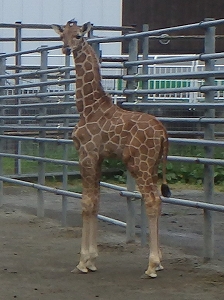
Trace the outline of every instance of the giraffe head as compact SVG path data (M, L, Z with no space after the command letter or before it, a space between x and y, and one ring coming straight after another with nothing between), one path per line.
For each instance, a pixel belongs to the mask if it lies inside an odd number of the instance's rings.
M74 19L69 21L68 21L66 25L62 26L61 25L53 24L51 25L52 27L59 35L64 44L63 43L62 52L65 54L69 55L71 51L77 50L81 45L84 35L90 31L91 27L91 23L89 22L86 23L81 26L78 26L76 21Z

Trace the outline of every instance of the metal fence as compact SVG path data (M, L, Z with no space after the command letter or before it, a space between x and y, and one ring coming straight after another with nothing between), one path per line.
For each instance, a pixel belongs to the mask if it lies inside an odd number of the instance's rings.
M120 89L119 83L108 90L113 96L115 101L120 97L127 100L123 103L123 107L133 109L137 107L154 113L165 123L169 131L171 144L203 146L205 150L205 156L201 158L195 157L169 156L170 161L189 163L198 163L204 165L204 203L172 198L162 198L163 202L199 208L204 209L204 259L210 259L213 255L214 223L212 211L224 212L224 206L214 204L214 165L224 165L224 159L214 159L214 147L224 147L222 139L224 119L222 113L224 109L224 103L221 95L224 89L223 81L224 73L223 67L218 69L216 64L221 65L220 59L224 59L224 53L215 53L215 27L223 24L224 20L206 20L199 23L150 31L145 25L142 33L131 33L110 38L90 38L89 41L98 53L100 43L129 42L129 54L127 58L119 56L116 60L108 57L102 64L102 68L113 69L121 69L122 73L110 75L108 70L104 78L111 80L121 80L126 82L124 89ZM69 56L64 57L64 66L49 66L48 61L52 52L62 47L61 46L41 46L36 49L0 54L0 194L0 205L3 205L3 182L8 182L36 188L38 192L37 217L44 217L44 191L62 195L62 225L66 226L67 197L81 198L80 194L68 191L68 174L78 167L78 163L72 156L73 145L69 137L72 130L79 117L76 113L73 97L75 77L74 69ZM150 39L165 33L190 29L200 27L205 32L204 53L197 55L150 58L148 51L148 43ZM126 227L127 240L133 240L135 236L134 200L142 197L135 191L135 183L128 173L127 188L101 182L102 185L119 191L121 195L127 197L127 223L102 216L98 218ZM45 185L47 173L53 173L47 169L50 164L62 166L62 185L59 190ZM164 71L169 64L176 64L200 61L201 69L188 70L184 69L177 73ZM20 161L32 161L32 171L37 174L37 183L19 179L24 176L23 165ZM38 54L40 59L39 66L32 67L21 64L21 58L28 54ZM146 243L146 228L145 213L142 208L142 219L141 234L142 244ZM182 101L182 93L200 93L200 97L193 101ZM179 86L168 85L172 80L192 82L196 78L201 85L186 84ZM164 64L166 66L161 73L151 73L151 66ZM166 83L162 86L152 86L151 80L160 80ZM15 66L7 65L6 58L15 57ZM138 53L138 42L142 43L143 54ZM161 98L155 102L155 95L172 95ZM176 109L182 110L182 116L177 117ZM174 94L180 94L179 100L172 99ZM48 145L53 145L54 151L48 151ZM54 157L57 148L61 157ZM8 172L11 167L13 172ZM9 164L13 161L13 167ZM26 174L29 178L32 174Z

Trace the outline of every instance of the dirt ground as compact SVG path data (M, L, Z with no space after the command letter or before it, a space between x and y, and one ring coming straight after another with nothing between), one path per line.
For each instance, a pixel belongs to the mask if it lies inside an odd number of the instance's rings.
M223 234L224 216L220 213L215 213L215 258L211 263L203 264L201 255L203 243L202 233L203 221L203 215L201 210L186 208L170 205L164 205L161 220L161 237L164 271L158 273L157 279L144 279L140 278L147 266L148 254L148 249L140 246L139 242L140 212L139 203L136 203L136 220L137 240L136 244L125 244L125 229L99 221L99 246L98 271L86 275L74 274L70 272L78 262L79 257L81 230L80 201L69 198L68 213L68 228L61 228L60 221L61 197L46 193L46 217L42 220L35 217L36 197L35 190L18 187L5 187L5 203L0 210L0 243L1 247L0 256L0 300L18 299L41 300L85 299L90 300L98 298L107 300L114 299L121 300L125 299L134 300L140 299L205 300L214 299L219 300L224 299L224 249ZM125 199L120 197L115 193L102 191L101 214L125 221ZM173 196L186 199L202 200L202 193L198 191L174 191ZM223 203L224 193L216 193L216 203Z

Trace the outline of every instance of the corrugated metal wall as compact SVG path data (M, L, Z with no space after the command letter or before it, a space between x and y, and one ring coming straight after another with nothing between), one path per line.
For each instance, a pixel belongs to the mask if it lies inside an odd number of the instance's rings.
M123 25L137 24L137 30L142 31L142 24L149 24L150 30L187 24L199 22L207 18L212 18L219 19L224 18L224 0L218 0L213 1L209 0L196 0L192 1L180 0L139 0L137 1L123 0L123 13L122 19ZM203 52L203 42L193 39L184 40L180 39L178 40L172 40L168 45L161 45L158 40L150 41L150 47L149 49L151 53L161 54L166 53L199 53ZM224 39L217 41L217 51L223 51L224 47ZM199 31L188 31L185 33L189 35L194 34L203 34L203 30ZM218 28L217 33L220 34L224 34L224 26Z
M81 0L0 0L0 22L9 23L17 21L21 21L24 23L47 23L49 24L57 22L63 24L68 20L75 17L80 23L90 21L99 25L120 25L121 19L121 0Z
M122 0L63 0L0 0L0 23L14 23L20 20L22 23L41 24L51 24L53 23L64 24L69 20L75 17L79 24L89 21L95 25L121 26L122 20ZM28 37L37 36L35 37L46 36L56 36L53 30L40 30L24 29L22 35ZM107 54L120 54L120 49L119 45L110 46L104 45L103 52ZM8 53L14 51L14 43L0 43L0 52L6 52ZM14 29L0 29L0 37L13 37L14 33ZM30 49L40 46L40 43L28 42L23 43L23 50ZM99 32L99 36L109 36L119 34L115 32ZM52 43L48 43L49 46Z

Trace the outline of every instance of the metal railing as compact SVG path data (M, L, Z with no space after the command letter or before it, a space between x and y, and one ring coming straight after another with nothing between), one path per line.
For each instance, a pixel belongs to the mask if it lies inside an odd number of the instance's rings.
M205 165L204 186L204 203L172 198L162 198L163 202L200 208L204 210L204 259L210 259L213 255L214 223L212 210L223 212L223 206L214 204L214 165L224 165L223 159L214 159L214 147L222 147L224 142L216 139L217 133L214 126L224 124L224 117L215 115L215 109L219 112L224 108L224 102L215 96L215 92L224 90L223 81L215 82L215 78L223 79L223 71L215 69L215 59L224 58L224 53L215 53L214 49L215 37L215 25L224 24L224 20L205 20L204 22L181 26L150 31L146 27L142 33L133 33L111 38L92 38L88 41L93 44L95 49L102 43L129 41L129 51L128 60L121 63L126 70L126 75L122 75L122 80L127 81L125 90L114 89L109 91L112 95L126 97L127 102L123 103L124 107L134 108L138 106L148 111L149 107L165 113L158 115L162 122L166 123L169 130L180 134L180 129L171 130L169 126L173 123L178 124L186 123L190 126L194 124L204 124L200 132L205 139L170 137L170 143L202 145L205 150L205 157L201 158L173 156L169 156L169 160L190 163L199 163ZM48 58L52 50L62 47L57 45L48 47L44 46L35 49L5 54L0 54L0 192L0 205L3 205L3 182L8 182L36 188L38 192L37 216L44 217L44 191L62 195L62 225L66 226L67 197L81 198L80 194L68 191L68 166L76 167L78 163L69 159L69 150L72 145L69 135L79 116L75 112L73 99L74 91L70 86L75 77L69 56L65 56L64 67L48 67ZM168 57L151 59L148 53L148 39L153 36L197 27L204 29L205 33L205 53L198 55ZM138 199L142 196L135 192L135 183L128 173L127 188L117 186L101 182L101 185L120 191L121 195L127 197L127 223L101 216L100 218L126 227L128 241L135 239L134 199ZM19 180L5 175L4 158L16 158L14 173L21 174L21 160L35 161L37 165L37 183ZM148 74L151 65L193 61L198 60L205 63L202 70L175 74ZM18 57L32 53L40 53L40 64L38 68L14 68L14 73L6 74L7 69L6 58L11 57ZM164 101L160 102L150 101L149 95L181 93L189 92L202 93L206 96L198 102L185 103ZM62 189L57 189L46 186L45 182L47 162L62 165ZM185 80L200 79L202 82L201 86L191 86L154 88L150 87L149 80L173 80L174 78ZM50 143L62 147L62 158L58 159L47 157L46 145ZM185 113L190 109L200 109L201 116L193 116L175 117L172 111L170 117L168 112L179 107ZM33 155L21 153L22 143L27 141L37 144L38 153ZM146 224L142 201L142 244L146 243ZM6 140L13 143L14 154L4 150ZM38 89L36 93L24 94L21 90L32 87ZM144 54L138 55L138 38L142 41ZM59 83L61 91L51 91L50 86ZM21 83L25 78L34 78L39 82ZM14 84L9 87L5 82L10 79L16 80ZM57 113L48 110L61 108ZM10 94L6 92L9 88L14 91ZM189 130L189 134L193 134L195 130ZM141 85L137 84L141 80Z

